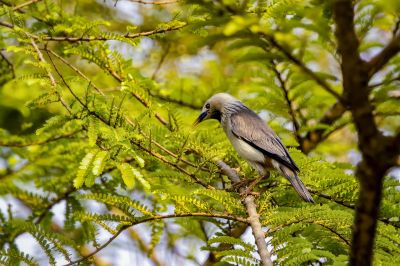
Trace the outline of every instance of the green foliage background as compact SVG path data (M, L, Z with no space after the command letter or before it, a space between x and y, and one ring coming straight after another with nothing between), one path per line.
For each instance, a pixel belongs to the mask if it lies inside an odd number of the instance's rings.
M285 179L274 172L255 189L261 194L257 199L258 211L270 242L276 263L280 265L326 264L331 265L346 265L350 244L355 202L358 195L358 182L352 174L357 155L357 141L350 115L345 112L329 124L320 120L337 100L334 95L342 90L340 67L329 1L276 0L272 1L166 1L171 3L146 5L137 1L55 1L45 0L18 7L27 1L1 1L0 56L0 194L2 205L0 216L0 262L7 265L15 265L23 261L29 265L73 263L96 249L118 250L118 245L105 245L104 235L111 237L124 234L129 238L130 252L143 253L151 263L168 265L169 254L186 263L202 263L206 260L225 265L230 264L251 265L259 263L254 242L231 235L232 230L246 222L247 214L240 197L215 163L219 159L236 169L244 180L256 177L255 173L234 151L217 122L207 121L194 130L191 126L205 100L216 92L229 92L262 115L283 140L301 170L301 178L314 195L317 204L303 203ZM398 30L400 9L399 1L367 0L356 2L356 29L361 42L360 51L368 59ZM389 175L385 181L373 262L377 265L400 265L399 180ZM391 136L400 127L398 94L400 57L396 56L373 80L370 87L377 122L381 130ZM47 258L26 253L19 240L28 235L32 236ZM100 252L82 263L106 264ZM55 214L55 206L64 206L62 213ZM317 132L323 132L316 142L312 136ZM223 248L224 244L234 245L229 249Z

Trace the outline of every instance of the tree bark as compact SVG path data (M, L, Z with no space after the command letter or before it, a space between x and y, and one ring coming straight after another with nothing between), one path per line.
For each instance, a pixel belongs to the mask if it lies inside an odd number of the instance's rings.
M248 194L243 201L245 205L248 215L248 222L252 229L253 236L255 237L255 241L258 249L258 253L260 256L262 266L272 266L271 254L268 250L264 232L262 231L262 227L254 200L254 196ZM240 178L235 171L222 161L220 160L216 162L223 172L231 179L232 183L236 183L240 182ZM239 192L245 192L246 188L241 188Z
M373 74L383 67L386 62L400 50L400 38L396 37L375 57L370 62L366 62L361 59L358 51L359 41L356 35L354 24L354 10L351 0L334 0L333 5L333 10L336 27L335 34L338 41L338 49L342 59L341 66L343 81L343 97L347 106L351 112L353 121L357 131L358 141L358 147L362 155L362 160L357 166L355 174L360 183L360 193L356 208L350 257L350 265L361 266L371 265L373 260L373 249L380 203L382 195L382 188L385 174L390 167L394 165L400 150L400 145L396 138L383 136L376 125L373 114L373 107L369 97L368 83Z

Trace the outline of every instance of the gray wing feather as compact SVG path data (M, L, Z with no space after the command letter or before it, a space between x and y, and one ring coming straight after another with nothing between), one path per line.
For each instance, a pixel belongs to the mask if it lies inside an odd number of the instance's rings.
M231 115L230 119L231 121L231 129L233 134L261 152L265 155L281 163L293 171L299 171L297 166L290 156L287 150L273 130L267 126L263 120L255 113L246 107L245 108Z

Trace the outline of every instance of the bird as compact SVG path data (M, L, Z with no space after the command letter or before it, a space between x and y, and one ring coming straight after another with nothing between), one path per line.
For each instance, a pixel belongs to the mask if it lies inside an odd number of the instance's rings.
M214 119L219 121L227 137L239 155L244 159L263 177L271 170L275 169L289 181L299 195L307 202L314 203L314 200L305 186L298 176L299 169L280 139L274 131L253 111L246 106L240 101L228 93L217 93L209 98L204 104L200 114L194 123L195 126L201 122L210 119Z

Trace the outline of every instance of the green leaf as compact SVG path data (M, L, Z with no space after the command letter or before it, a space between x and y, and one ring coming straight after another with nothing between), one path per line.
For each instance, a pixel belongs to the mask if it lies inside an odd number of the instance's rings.
M85 179L89 172L89 168L91 165L95 157L95 153L93 152L88 152L82 160L80 164L79 168L77 172L77 176L75 178L73 182L74 187L78 189L82 186L85 180Z
M107 160L106 159L108 155L108 151L101 151L99 152L98 152L93 162L93 166L92 171L93 175L97 176L102 174L103 171Z
M93 117L90 117L89 122L87 133L88 132L89 146L95 146L98 137L99 127L99 123L97 119Z
M132 168L132 166L127 163L123 163L117 166L121 173L121 174L123 181L124 182L128 189L132 189L134 187L135 181L134 168Z

